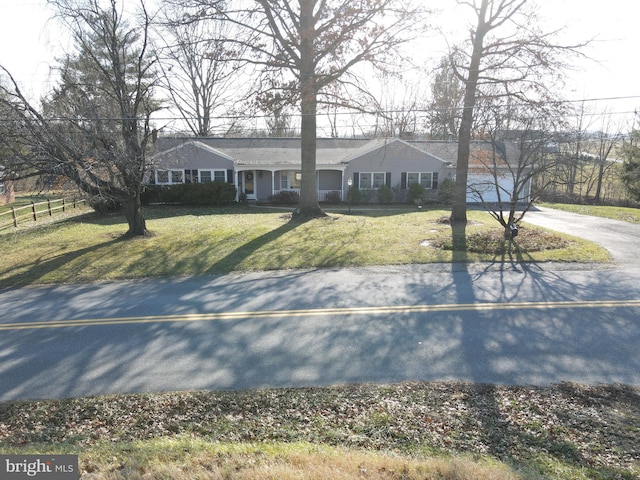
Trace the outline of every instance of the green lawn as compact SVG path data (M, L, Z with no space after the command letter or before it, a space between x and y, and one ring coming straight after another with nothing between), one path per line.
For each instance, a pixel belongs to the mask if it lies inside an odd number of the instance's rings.
M554 208L580 214L595 216L634 223L640 223L640 209L634 208L606 206L582 205L566 204L544 203L539 205L545 207Z
M128 230L122 216L99 217L89 214L35 228L13 230L0 234L0 285L13 286L40 283L85 282L102 280L199 275L245 271L347 267L355 266L463 261L499 261L515 259L525 261L606 261L609 257L604 250L590 243L564 236L554 236L557 242L545 237L543 243L536 239L542 234L538 228L524 226L518 239L519 250L513 249L511 255L500 252L501 228L487 213L469 211L470 223L466 230L469 247L464 253L445 249L451 242L451 227L441 221L450 214L443 210L379 209L350 214L336 213L304 223L291 223L286 211L241 207L220 210L204 208L154 207L146 211L148 227L154 235L146 238L127 239L122 235ZM491 236L494 245L486 245Z

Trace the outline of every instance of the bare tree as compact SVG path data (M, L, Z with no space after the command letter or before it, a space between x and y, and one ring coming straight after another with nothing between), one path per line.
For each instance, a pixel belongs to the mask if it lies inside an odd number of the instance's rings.
M553 168L557 158L555 146L556 132L564 127L562 110L559 106L542 104L543 105L496 105L492 108L484 108L484 131L489 140L490 149L476 148L471 154L474 167L485 181L471 182L468 188L477 201L500 223L504 230L506 239L511 239L517 231L517 225L523 218L534 202L554 182L553 177L542 180L544 173Z
M271 90L256 96L255 101L255 105L260 112L266 114L267 135L271 137L287 137L295 135L296 129L293 123L292 104L295 103L291 97L291 91Z
M478 98L483 96L482 89L489 84L493 90L488 94L519 99L525 102L553 97L553 81L566 65L566 55L577 53L579 46L562 46L555 42L556 31L544 33L533 9L527 7L527 0L458 0L458 4L467 6L474 11L476 21L467 44L453 49L450 56L454 71L464 84L465 92L458 141L458 152L456 172L456 193L451 217L452 223L466 223L466 197L470 144L474 119L474 111ZM500 87L499 93L494 89Z
M130 24L123 18L121 8L115 0L110 0L104 8L99 0L51 0L60 18L72 34L75 44L75 53L65 56L61 66L61 80L41 110L30 104L9 72L2 68L11 82L0 99L12 112L19 123L21 135L14 137L12 144L14 156L20 163L12 165L20 175L64 177L73 181L98 204L118 204L122 206L129 226L129 235L147 235L146 223L142 213L140 196L147 167L147 145L152 135L149 116L159 107L152 97L155 77L154 73L155 63L149 47L150 16L141 1L138 24Z
M168 94L173 108L177 110L185 123L193 134L200 137L211 135L215 129L229 130L234 128L237 115L236 104L242 102L246 95L247 88L242 88L242 63L238 60L242 55L242 47L237 44L232 45L227 41L235 35L231 26L220 18L210 18L205 22L191 16L186 8L178 5L164 13L165 18L161 23L159 35L164 45L159 51L160 66L163 74L161 78L163 88ZM214 118L225 118L225 123L213 124Z
M609 156L614 148L621 143L622 135L622 125L614 123L612 114L605 112L602 115L602 124L601 129L597 134L597 142L596 165L597 166L595 199L596 203L602 203L604 199L603 188L607 173L612 170L616 163L609 161Z
M376 134L388 137L396 137L404 139L414 139L420 132L420 118L425 109L421 96L421 92L417 85L402 79L398 82L388 79L382 85L382 93L379 99L375 99L374 110L378 119L381 123Z
M249 45L254 55L253 61L265 66L265 73L283 77L283 85L294 89L300 105L301 123L301 151L302 177L299 210L299 216L305 218L325 215L318 205L316 178L316 138L319 98L326 89L337 82L358 81L350 74L355 65L366 62L380 66L387 65L395 48L405 41L407 32L416 19L411 11L399 0L300 0L293 2L286 0L256 0L256 7L229 13L227 17L250 33Z

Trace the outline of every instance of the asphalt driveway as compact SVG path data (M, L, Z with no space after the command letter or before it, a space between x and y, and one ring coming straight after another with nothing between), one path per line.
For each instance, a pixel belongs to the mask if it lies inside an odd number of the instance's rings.
M587 216L549 208L538 207L533 210L527 212L523 220L525 222L569 234L597 243L609 251L615 264L640 266L640 224L635 224L592 216Z

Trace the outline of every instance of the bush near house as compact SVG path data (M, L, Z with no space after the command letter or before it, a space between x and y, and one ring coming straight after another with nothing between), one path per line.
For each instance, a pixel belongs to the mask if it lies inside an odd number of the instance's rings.
M323 200L327 203L332 204L337 204L341 203L341 192L339 191L330 191L325 194L325 199Z
M273 204L282 205L294 205L299 203L299 193L295 191L289 191L285 190L278 193L269 197L269 202Z
M362 201L362 197L361 192L359 188L354 186L349 189L347 196L349 202L354 205L358 205Z
M181 184L165 186L150 186L143 194L143 204L158 203L172 203L195 206L225 206L234 204L237 192L235 186L228 183L220 182L206 182L208 183L190 184Z
M448 178L442 181L438 189L438 199L441 204L448 205L452 205L454 197L455 191L455 180Z
M377 191L377 195L379 203L384 204L388 204L392 202L393 200L393 192L391 188L386 185L381 185Z
M424 203L424 199L426 191L425 187L418 183L414 183L409 186L408 197L408 202L411 204L420 204Z

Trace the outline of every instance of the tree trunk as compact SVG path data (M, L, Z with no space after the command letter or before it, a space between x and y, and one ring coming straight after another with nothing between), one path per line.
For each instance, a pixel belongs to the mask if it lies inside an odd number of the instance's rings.
M456 182L454 200L451 217L451 224L467 224L467 209L466 196L471 137L474 115L474 109L476 102L476 90L480 72L480 65L483 54L483 43L487 28L485 19L489 0L483 0L478 17L478 24L476 29L472 54L467 78L465 82L465 92L463 110L459 133L456 172Z
M129 236L146 236L150 234L146 227L146 222L142 212L140 196L141 195L137 194L134 197L130 198L123 202L123 210L128 223L129 229L126 235Z
M301 124L301 162L302 176L299 209L296 217L304 219L326 216L319 206L317 195L316 170L316 149L317 139L316 122L318 89L314 63L315 49L314 43L315 35L313 23L313 2L301 2L300 24L301 34L301 66L300 70L301 110L302 115Z
M310 92L303 87L302 104L301 137L301 154L302 176L300 195L299 214L303 217L319 217L325 215L319 205L317 195L316 170L316 101L315 92Z

